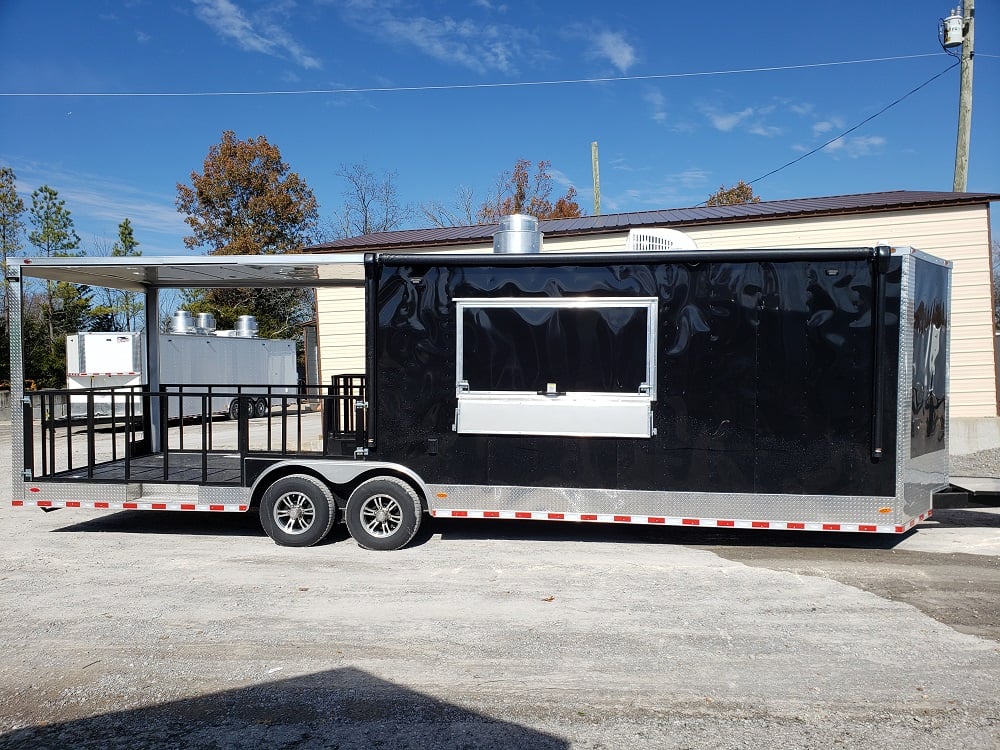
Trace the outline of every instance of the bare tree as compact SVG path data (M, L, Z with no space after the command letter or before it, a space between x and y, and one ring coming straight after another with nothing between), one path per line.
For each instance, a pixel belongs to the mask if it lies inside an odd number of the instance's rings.
M346 182L343 206L327 223L328 233L335 239L399 229L413 217L413 211L411 207L400 202L396 185L397 173L388 170L379 175L374 174L365 162L350 165L342 164L336 174Z
M451 206L447 206L441 202L436 200L421 203L419 208L422 215L434 226L440 227L461 226L469 226L477 223L474 193L473 188L463 185L456 190L455 199Z

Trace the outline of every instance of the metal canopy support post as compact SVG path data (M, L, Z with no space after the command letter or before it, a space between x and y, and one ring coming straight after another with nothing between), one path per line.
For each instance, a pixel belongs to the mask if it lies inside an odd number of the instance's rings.
M148 389L150 393L158 393L161 389L159 366L160 359L159 342L160 321L159 316L159 289L155 287L146 288L145 297L145 307L144 311L146 334L146 357L145 370L147 374ZM159 398L154 400L158 403L151 403L149 408L143 410L143 420L149 419L149 428L146 432L150 440L150 450L155 453L161 451L160 427L161 411L158 407Z
M11 465L12 477L12 500L24 500L24 482L27 476L24 472L32 470L33 447L26 437L31 435L32 416L30 404L24 404L24 370L22 334L23 288L19 265L7 265L5 278L8 285L6 297L7 303L9 331L10 387L10 406L12 454L15 458ZM22 456L21 466L15 459ZM32 449L30 453L25 449Z

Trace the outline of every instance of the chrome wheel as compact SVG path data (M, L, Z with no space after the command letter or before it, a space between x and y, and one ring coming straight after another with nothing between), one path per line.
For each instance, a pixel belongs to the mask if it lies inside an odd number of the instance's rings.
M306 547L318 543L328 534L335 520L337 510L334 497L330 488L316 477L305 475L289 475L276 480L264 491L259 504L259 515L262 526L268 535L279 545L294 547Z
M402 548L412 539L418 530L423 512L421 499L410 485L398 478L391 476L378 476L367 480L354 489L349 498L345 510L345 521L351 535L361 547L374 550L393 550Z
M273 506L272 515L274 522L278 528L286 534L295 535L302 534L310 530L316 518L316 508L312 500L302 492L290 491L283 494L276 499Z
M385 494L376 494L367 498L360 508L360 520L366 532L375 538L386 538L395 533L401 526L403 519L402 509L397 499Z

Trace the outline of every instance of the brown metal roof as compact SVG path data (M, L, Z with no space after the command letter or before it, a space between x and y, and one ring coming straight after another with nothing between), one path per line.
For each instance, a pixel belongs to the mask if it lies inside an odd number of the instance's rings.
M638 227L651 226L678 227L827 215L870 213L896 210L979 204L1000 201L1000 193L965 193L900 190L896 191L795 199L723 206L678 208L539 221L539 228L546 237L573 236L619 232ZM483 243L490 240L497 229L497 224L402 230L376 233L305 247L303 252L338 252L388 250Z

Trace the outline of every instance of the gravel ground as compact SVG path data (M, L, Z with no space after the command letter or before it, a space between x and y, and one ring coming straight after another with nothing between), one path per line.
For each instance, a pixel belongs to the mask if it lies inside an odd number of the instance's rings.
M978 452L950 457L950 473L954 476L1000 478L1000 448L994 448Z

